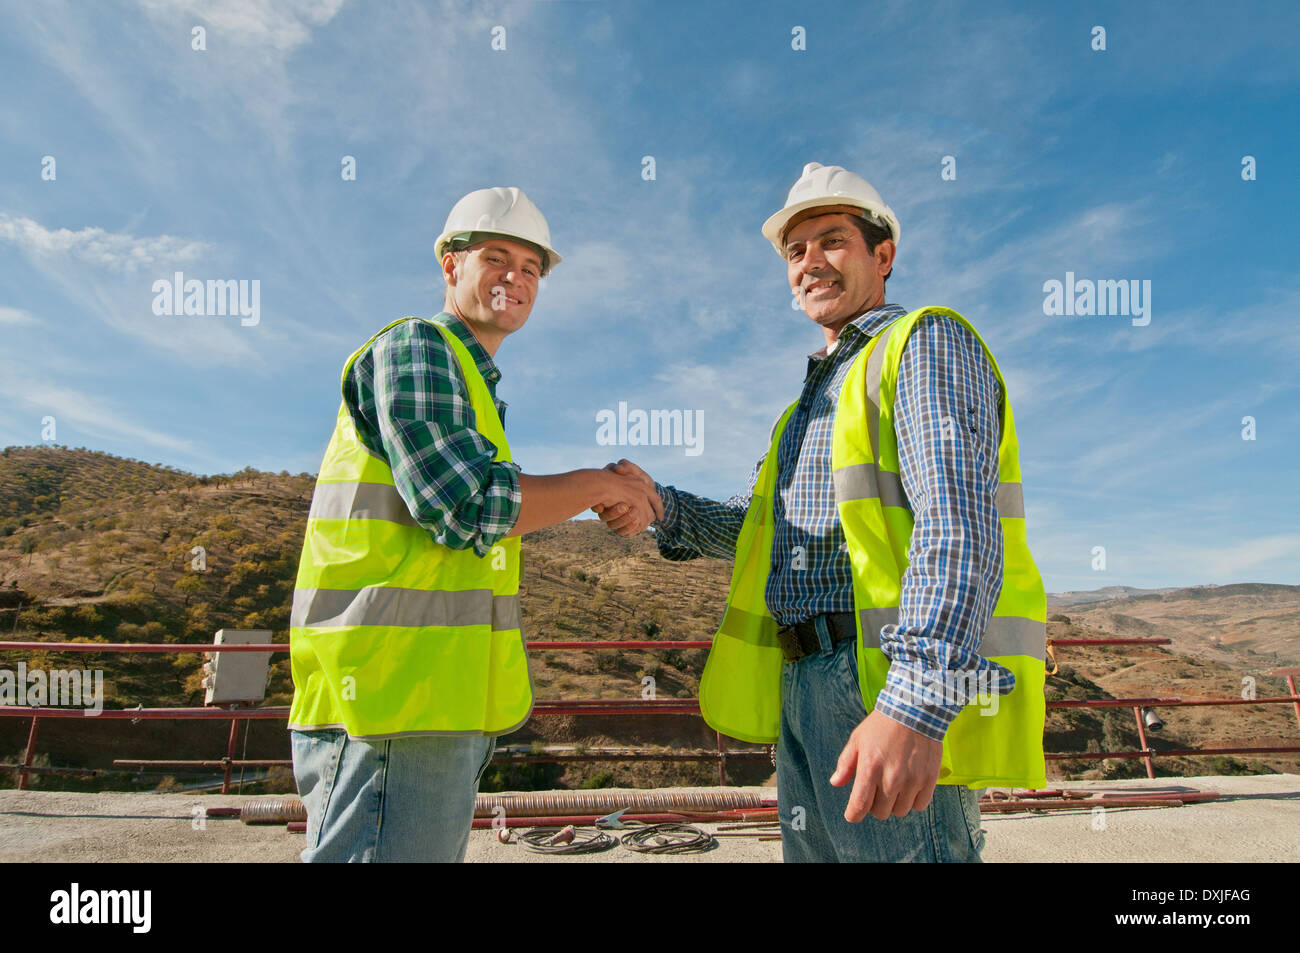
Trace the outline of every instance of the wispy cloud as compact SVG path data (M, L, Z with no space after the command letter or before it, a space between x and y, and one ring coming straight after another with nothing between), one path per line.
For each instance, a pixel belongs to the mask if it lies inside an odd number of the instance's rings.
M36 318L30 312L20 309L9 307L0 307L0 324L15 325L30 325L38 323Z
M48 228L31 219L0 212L0 240L14 246L31 257L44 260L65 257L117 272L131 274L142 269L181 265L198 260L209 250L209 246L202 242L165 235L138 238L130 235L110 232L96 226L87 226L77 230Z
M214 267L229 255L207 242L168 235L138 237L90 226L77 229L49 228L33 220L0 212L0 241L19 250L42 276L74 307L65 308L67 324L84 325L92 335L95 321L139 343L189 365L209 367L222 363L251 370L265 364L268 356L259 353L254 338L234 318L158 316L152 313L153 281L163 276L171 281L175 270L185 271L199 264ZM201 277L230 277L223 266L220 273Z
M34 434L40 430L39 420L48 415L54 417L56 426L65 433L69 430L113 444L142 445L187 456L196 455L200 450L192 441L180 439L134 420L130 411L122 408L113 399L74 388L52 384L29 373L14 361L6 361L0 377L0 396L18 412L24 408L32 414ZM66 443L67 438L59 434L57 442Z
M138 6L152 17L169 22L202 22L210 25L237 43L288 52L309 42L313 30L330 22L343 5L344 0L228 0L215 4L207 0L137 0Z

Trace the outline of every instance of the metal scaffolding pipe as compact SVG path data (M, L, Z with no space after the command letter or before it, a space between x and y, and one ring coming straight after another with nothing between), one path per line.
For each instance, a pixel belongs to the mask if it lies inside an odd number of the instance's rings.
M1047 701L1045 705L1049 708L1121 707L1131 707L1135 704L1148 707L1158 705L1166 706L1179 700L1174 698L1127 698L1125 699L1096 699Z
M1043 756L1049 760L1099 759L1116 758L1144 758L1150 756L1189 756L1227 754L1275 754L1300 752L1300 746L1286 747L1235 747L1192 749L1167 749L1163 750L1147 749L1135 751L1066 753L1048 753Z
M1164 796L1154 795L1127 797L1073 798L1059 801L1037 800L1024 800L981 801L980 807L981 813L1007 813L1021 811L1090 809L1099 805L1104 808L1121 807L1173 807L1218 800L1220 796L1217 792L1198 792Z
M92 653L158 653L195 654L211 652L290 652L290 643L236 644L198 643L120 643L0 641L0 651L46 651ZM526 645L529 651L566 650L604 650L617 649L645 651L676 649L698 650L711 648L712 640L527 640ZM1068 638L1051 640L1053 646L1111 645L1148 645L1171 644L1171 639L1158 637L1126 637L1122 638Z
M590 650L617 649L640 650L675 649L709 649L712 645L712 640L676 640L670 641L636 640L562 641L531 640L526 643L529 650Z
M290 643L237 644L202 643L95 643L73 642L30 642L4 641L0 644L0 651L26 651L92 653L197 654L217 652L289 652Z
M228 766L234 768L253 768L292 767L292 760L262 759L234 760L226 759L204 760L161 760L115 759L112 763L114 767L133 768L155 767L162 768L223 769Z
M76 718L94 720L111 719L146 720L214 720L227 721L233 718L242 719L286 719L289 711L288 706L248 708L199 708L195 707L169 708L105 709L93 715L88 715L86 708L71 708L0 706L0 717Z
M1300 699L1293 676L1300 673L1300 667L1278 669L1271 674L1286 677L1290 695L1247 699L1128 698L1048 701L1049 709L1134 707L1142 746L1138 751L1046 753L1046 760L1145 758L1149 775L1154 776L1153 757L1242 754L1247 755L1280 755L1300 752L1296 746L1150 749L1139 708L1290 704L1300 723ZM141 708L102 710L92 716L109 720L231 720L226 759L196 761L118 760L113 763L130 768L158 767L222 769L227 790L232 767L288 767L291 760L235 760L234 749L239 720L280 720L288 717L289 709L283 706L238 708L210 707ZM0 651L99 653L103 652L197 654L224 652L289 652L290 644L29 642L0 640ZM635 699L564 699L535 702L533 716L699 715L699 702L693 698L667 698L654 701ZM769 755L761 750L728 751L719 733L717 755L681 751L657 753L634 749L618 753L588 750L580 755L561 756L545 751L498 756L498 762L629 761L703 761L718 758L721 781L726 784L725 765L729 759L764 760ZM0 717L28 717L31 723L21 765L0 767L16 771L18 789L26 788L28 774L98 774L99 769L37 768L33 765L40 718L80 718L92 715L86 708L67 708L0 706ZM642 651L709 648L710 640L580 640L552 641L536 640L525 643L532 651L624 649ZM1051 639L1053 646L1169 644L1164 638ZM629 806L625 799L615 807L601 807L608 811ZM593 795L563 792L585 798ZM644 794L638 804L645 808ZM682 812L676 804L668 809Z
M100 769L80 768L42 767L22 764L4 763L0 765L0 770L10 770L30 774L68 775L77 776L97 776L102 773Z

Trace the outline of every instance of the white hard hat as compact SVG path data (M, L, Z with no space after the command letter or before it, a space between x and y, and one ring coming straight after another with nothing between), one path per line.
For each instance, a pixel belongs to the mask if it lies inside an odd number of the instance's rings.
M521 189L514 187L497 187L477 190L466 195L454 205L435 244L435 254L440 261L454 239L469 239L471 233L483 233L484 238L493 235L520 241L536 246L543 253L542 276L547 274L562 258L551 246L549 229L545 218ZM474 241L483 240L475 236Z
M845 205L862 209L865 218L889 230L895 243L900 239L900 227L897 217L875 189L865 179L839 166L824 166L817 162L811 162L804 166L803 173L791 189L784 207L763 224L762 233L784 258L783 236L791 219L804 210L820 206Z

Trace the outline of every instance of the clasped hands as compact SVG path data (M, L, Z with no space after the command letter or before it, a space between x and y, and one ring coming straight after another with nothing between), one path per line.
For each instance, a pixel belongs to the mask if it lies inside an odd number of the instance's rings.
M664 516L663 505L653 481L645 471L630 461L623 459L615 463L610 463L603 469L611 474L605 493L606 498L591 508L608 528L625 537L630 537L645 530L652 522Z

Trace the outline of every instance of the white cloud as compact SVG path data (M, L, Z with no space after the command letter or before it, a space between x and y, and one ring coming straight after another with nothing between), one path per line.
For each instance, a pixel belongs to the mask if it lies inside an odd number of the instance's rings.
M37 320L31 313L21 309L6 307L0 307L0 325L6 324L11 325L22 325L38 323Z
M137 238L130 235L109 232L99 227L89 226L74 231L66 228L50 229L29 218L13 216L0 211L0 240L13 245L33 258L48 259L62 256L72 258L98 267L129 274L141 269L180 265L197 260L210 248L205 243L166 235Z
M61 323L74 326L90 318L185 363L200 367L237 366L248 372L267 367L268 356L259 352L258 344L270 341L273 347L285 339L278 330L267 334L262 327L241 327L238 318L213 316L197 317L160 317L152 313L152 282L159 277L171 278L173 270L187 271L194 277L191 266L200 259L210 268L215 249L209 243L167 235L137 237L90 226L77 230L48 228L33 220L0 213L0 243L8 242L24 253L36 270L54 285L68 303ZM227 278L227 273L207 273L201 278ZM268 312L277 307L264 299Z
M343 5L344 0L224 0L216 4L209 0L137 0L138 6L150 16L175 22L180 20L201 21L237 43L253 46L270 47L278 51L291 51L310 41L313 30L330 22Z

